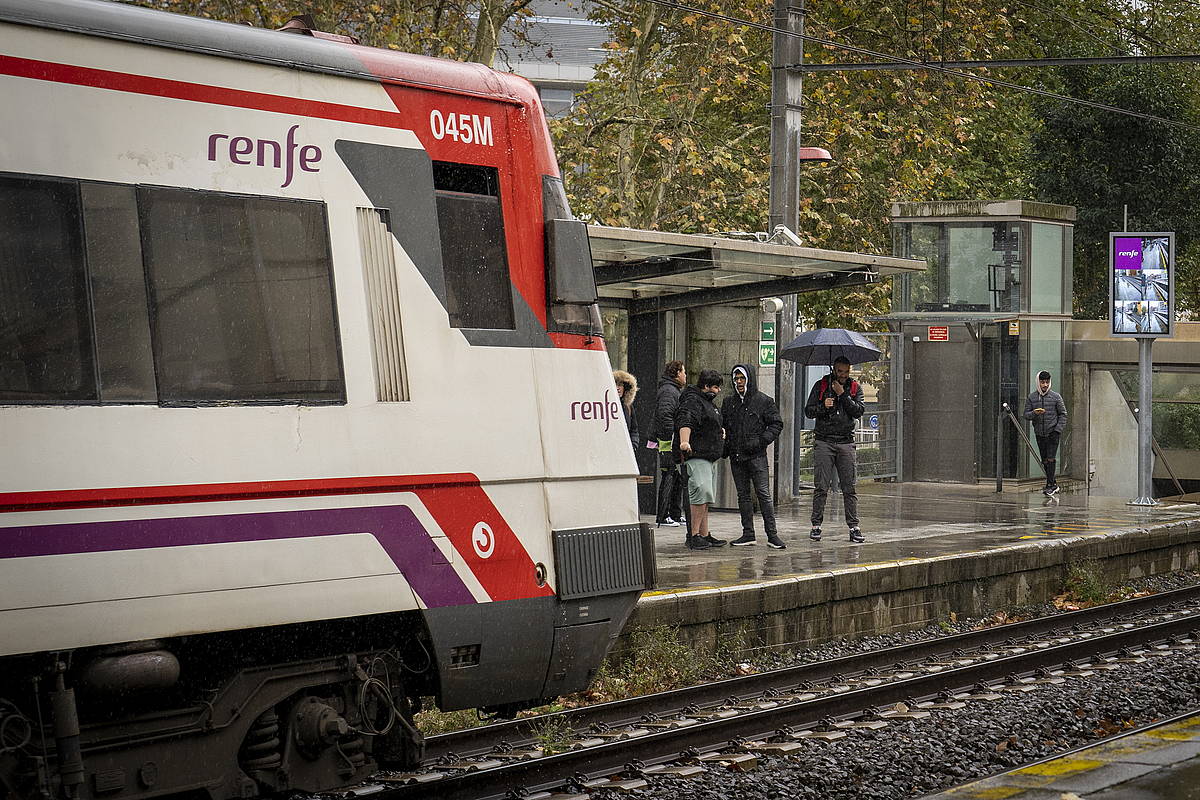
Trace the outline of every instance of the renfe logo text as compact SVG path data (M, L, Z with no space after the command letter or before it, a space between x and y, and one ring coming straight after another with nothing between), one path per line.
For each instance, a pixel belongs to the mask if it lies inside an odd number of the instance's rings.
M575 401L571 403L570 408L571 420L603 420L605 424L605 431L609 430L612 421L616 419L621 413L619 402L609 399L611 390L605 390L604 401Z
M294 125L288 130L285 143L267 139L253 139L243 136L231 136L221 133L214 133L208 137L208 160L216 162L223 157L232 164L285 169L284 181L279 188L286 188L292 182L296 166L307 172L318 172L322 153L319 147L311 144L298 145L295 138L299 125Z

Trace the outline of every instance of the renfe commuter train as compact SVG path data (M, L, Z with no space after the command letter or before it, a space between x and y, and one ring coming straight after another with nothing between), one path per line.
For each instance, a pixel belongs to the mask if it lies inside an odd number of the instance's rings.
M0 0L0 521L0 798L244 798L286 791L315 792L353 785L381 764L410 764L421 755L413 714L422 697L434 696L442 709L484 707L503 713L586 686L654 572L649 531L637 516L634 464L601 337L585 226L570 215L536 92L525 81L481 67L362 47L332 33L268 31L91 0Z

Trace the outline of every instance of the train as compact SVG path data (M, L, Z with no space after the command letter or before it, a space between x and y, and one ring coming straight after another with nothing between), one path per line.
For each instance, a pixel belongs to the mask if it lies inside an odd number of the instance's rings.
M479 708L502 715L587 686L654 574L652 531L638 517L634 461L605 351L585 224L571 214L537 92L527 81L483 67L370 47L299 20L278 32L97 0L0 0L0 411L0 799L128 800L171 796L210 800L333 791L356 785L381 767L405 769L420 761L424 741L413 716L430 696L443 709Z

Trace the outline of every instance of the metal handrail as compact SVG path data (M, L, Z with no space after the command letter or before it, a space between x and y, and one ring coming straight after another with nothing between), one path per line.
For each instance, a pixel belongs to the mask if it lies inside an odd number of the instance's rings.
M1185 493L1181 484L1169 462L1164 451L1158 443L1157 437L1151 434L1151 443L1153 452L1162 462L1177 491L1177 493L1181 495ZM1136 420L1139 412L1135 410L1136 406L1134 402L1126 400L1128 408Z
M1031 455L1042 469L1044 475L1047 473L1041 461L1040 453L1035 449L1013 411L1007 403L1003 403L1002 407L1021 438L1025 443ZM1155 454L1162 462L1178 493L1182 495L1185 492L1156 437L1152 436L1151 440L1152 448ZM1134 410L1133 402L1126 401L1129 408L1136 418L1137 414Z
M1041 460L1041 454L1031 443L1022 426L1017 419L1012 409L1007 403L1003 403L1002 407L1023 441L1024 441L1031 455L1035 461L1042 468L1044 476L1047 474L1044 465Z

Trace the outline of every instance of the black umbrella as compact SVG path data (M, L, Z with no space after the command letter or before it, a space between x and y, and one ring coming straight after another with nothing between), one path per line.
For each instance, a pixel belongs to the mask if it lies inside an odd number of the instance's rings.
M844 357L852 364L856 364L879 360L882 351L860 333L842 329L826 329L822 328L803 333L786 346L778 355L782 358L796 362L801 365L831 365L837 357Z

